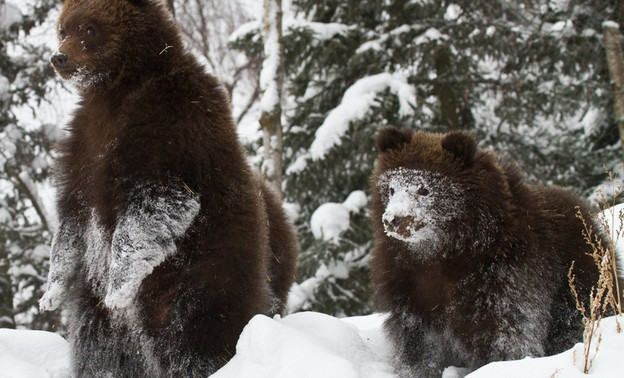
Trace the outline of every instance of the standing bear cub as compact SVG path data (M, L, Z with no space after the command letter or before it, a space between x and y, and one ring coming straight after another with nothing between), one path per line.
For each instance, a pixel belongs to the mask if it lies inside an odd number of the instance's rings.
M74 83L81 100L68 127L68 137L60 143L57 170L59 228L52 243L48 290L40 301L41 310L52 310L62 305L68 314L68 329L74 377L207 377L232 357L240 331L254 315L282 313L294 276L298 245L294 231L282 208L280 197L266 186L248 166L243 149L238 140L226 93L215 78L205 73L194 57L185 51L174 20L162 0L65 0L58 21L59 49L50 60L61 77Z
M589 226L593 225L588 205L564 189L528 185L515 165L504 161L492 152L477 150L473 137L461 131L447 134L413 133L387 127L377 137L379 155L372 178L372 220L375 233L375 244L372 252L371 267L377 310L390 312L384 328L395 344L400 373L406 377L439 377L445 367L453 365L474 369L491 361L555 354L569 348L582 339L582 322L569 286L567 275L573 261L576 286L580 298L586 300L599 275L583 236L583 222L576 217L578 208Z

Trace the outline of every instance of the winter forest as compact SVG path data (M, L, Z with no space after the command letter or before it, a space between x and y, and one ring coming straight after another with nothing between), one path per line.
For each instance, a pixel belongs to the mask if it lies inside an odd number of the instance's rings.
M466 130L476 134L480 148L492 148L519 162L531 182L564 186L596 203L605 196L611 201L612 189L621 183L623 156L621 138L624 114L619 113L607 56L605 29L616 24L624 32L624 3L619 0L471 0L323 0L291 0L267 10L261 0L170 0L187 45L228 89L240 138L247 147L250 164L281 189L290 216L295 220L301 246L297 282L291 292L288 312L314 311L340 318L371 314L368 262L373 237L369 220L369 180L376 154L373 135L384 126L433 131ZM38 302L45 289L51 240L56 228L53 184L49 179L55 156L54 144L61 138L75 100L71 86L56 77L48 59L57 44L54 26L61 0L0 0L0 328L43 330L65 335L62 312L39 313Z

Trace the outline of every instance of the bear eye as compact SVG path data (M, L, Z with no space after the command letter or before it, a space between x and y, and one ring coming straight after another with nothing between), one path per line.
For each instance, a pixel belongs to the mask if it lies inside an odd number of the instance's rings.
M429 192L426 188L422 187L420 187L417 192L417 194L422 196L426 196L430 193Z
M95 31L93 27L87 27L86 31L89 36L93 36L95 35Z
M67 35L66 34L65 30L64 29L60 29L59 34L59 35L61 39L61 40L65 40Z

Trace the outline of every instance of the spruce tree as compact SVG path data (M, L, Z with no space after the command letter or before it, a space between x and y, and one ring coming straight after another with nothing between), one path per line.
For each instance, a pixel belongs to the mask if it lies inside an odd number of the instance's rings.
M47 275L50 238L54 228L54 218L47 213L42 190L46 186L51 160L51 146L58 137L58 126L45 123L39 113L39 107L51 91L54 74L48 62L49 49L28 37L47 19L49 11L56 6L57 1L47 0L32 1L32 7L20 6L16 3L0 1L0 107L2 111L0 121L0 327L15 327L19 326L37 329L57 330L60 324L60 315L56 313L39 314L38 301L42 294ZM30 118L23 116L31 112Z
M611 98L601 38L601 21L608 18L621 23L622 5L616 1L581 2L443 1L373 0L341 2L299 0L292 2L298 15L285 34L287 85L293 102L284 131L286 199L301 206L298 221L303 250L301 258L300 286L295 289L295 310L309 309L340 315L358 314L370 311L367 262L372 237L366 207L351 208L348 225L339 235L328 238L314 233L314 214L329 203L350 207L345 201L352 192L369 189L368 179L376 153L373 146L374 134L385 125L436 131L463 129L477 133L482 148L494 148L519 162L533 182L564 185L587 195L606 180L603 166L612 167L621 160L618 152L617 131L611 118ZM416 101L410 101L410 91L401 84L406 82L416 94ZM336 127L339 117L346 128ZM342 208L335 206L337 217Z

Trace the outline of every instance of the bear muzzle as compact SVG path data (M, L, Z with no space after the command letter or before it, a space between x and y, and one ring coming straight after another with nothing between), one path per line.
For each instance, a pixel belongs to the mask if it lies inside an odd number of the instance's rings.
M51 63L56 70L63 70L67 68L68 63L68 59L67 55L60 51L56 51L51 55L50 60Z
M383 221L385 232L396 234L404 238L408 238L415 232L419 230L425 226L424 222L417 221L414 217L410 215L404 216L398 216L397 215L390 217L384 217Z

